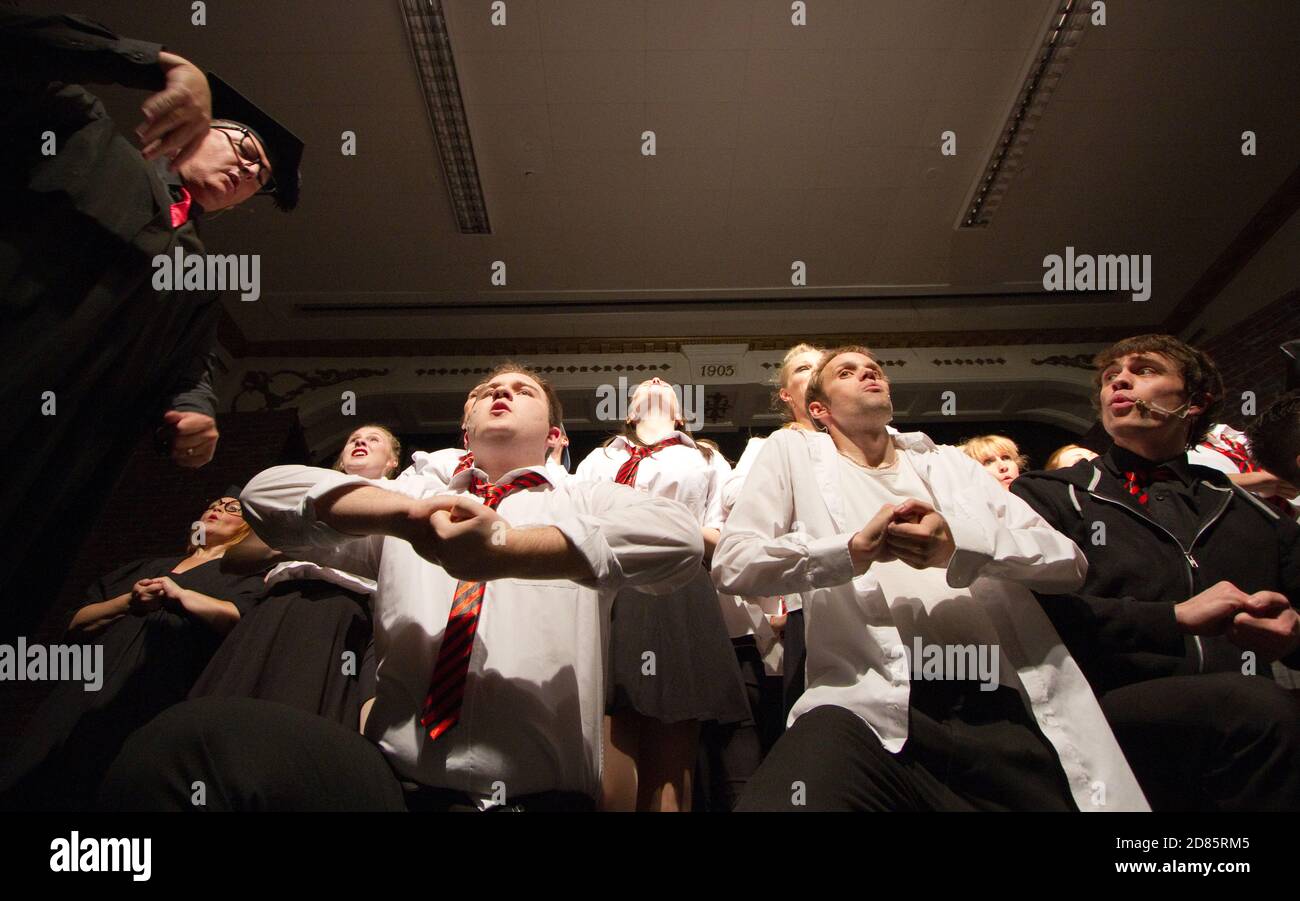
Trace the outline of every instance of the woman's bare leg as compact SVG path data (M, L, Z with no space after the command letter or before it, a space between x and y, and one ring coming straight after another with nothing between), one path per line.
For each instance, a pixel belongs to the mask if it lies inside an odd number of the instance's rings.
M640 736L640 752L637 757L638 785L636 809L663 812L687 812L691 809L693 776L698 750L699 722L692 720L669 724L643 718Z
M637 762L643 718L634 712L624 711L604 718L604 763L602 775L602 796L599 808L603 811L631 812L637 810L638 777Z

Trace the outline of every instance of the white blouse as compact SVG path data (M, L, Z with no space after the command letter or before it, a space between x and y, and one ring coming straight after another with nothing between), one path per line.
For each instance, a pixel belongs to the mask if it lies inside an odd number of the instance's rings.
M664 448L642 459L638 467L634 487L655 496L671 499L683 504L694 514L702 528L721 528L723 520L721 501L723 484L731 473L731 468L720 453L714 452L708 461L704 460L693 439L684 432L676 431L664 437L678 436L683 443ZM608 446L595 448L576 468L572 478L586 482L613 482L620 468L630 458L630 451L635 445L621 435L615 437Z

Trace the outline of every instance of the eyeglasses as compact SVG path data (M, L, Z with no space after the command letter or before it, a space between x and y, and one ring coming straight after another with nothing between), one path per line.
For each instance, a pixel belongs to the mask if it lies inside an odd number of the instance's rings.
M219 500L209 505L205 512L220 509L228 513L242 517L242 507L239 501L223 502Z
M258 194L275 194L275 184L273 175L264 164L253 137L247 128L229 125L215 125L211 128L223 131L244 167L253 168L259 187ZM230 131L241 134L238 142L231 136Z

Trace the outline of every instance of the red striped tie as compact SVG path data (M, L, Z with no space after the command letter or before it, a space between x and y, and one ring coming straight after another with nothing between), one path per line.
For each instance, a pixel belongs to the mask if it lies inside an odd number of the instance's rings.
M629 449L629 459L622 464L615 477L617 483L631 486L635 485L637 471L642 460L664 448L682 443L680 436L672 436L648 447L634 446Z
M1217 446L1209 442L1202 442L1202 446L1220 453L1232 460L1241 473L1251 473L1259 471L1260 467L1253 462L1245 445L1232 437L1225 434L1218 437L1224 446Z
M1132 471L1125 471L1125 487L1129 494L1135 497L1140 504L1144 506L1148 503L1147 487L1154 482L1173 480L1177 479L1177 475L1169 468L1162 466L1154 466Z
M1220 434L1219 439L1224 446L1216 445L1208 441L1202 442L1201 446L1218 452L1229 458L1241 473L1253 473L1262 471L1262 467L1252 460L1249 451L1244 443L1226 434ZM1286 498L1277 495L1269 497L1260 497L1259 500L1272 507L1280 513L1290 518L1295 518L1295 512Z
M430 740L435 740L458 722L462 706L470 659L486 586L482 581L458 581L430 683L430 688L422 707L421 725L429 729ZM529 470L503 486L492 485L474 476L470 489L490 508L496 509L504 497L518 490L534 487L548 482L545 476Z
M460 459L453 472L453 476L471 468L474 466L474 457L473 453L467 451Z

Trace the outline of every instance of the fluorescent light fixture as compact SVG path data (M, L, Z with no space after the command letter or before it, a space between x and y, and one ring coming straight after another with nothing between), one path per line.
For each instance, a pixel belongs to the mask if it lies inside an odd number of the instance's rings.
M1036 58L1023 83L988 161L972 190L959 224L960 228L977 228L989 225L993 214L1002 202L1014 173L1019 169L1033 128L1029 124L1040 118L1065 69L1071 49L1077 41L1087 13L1081 0L1063 0L1048 21L1045 35L1039 47Z
M437 144L450 197L461 233L469 234L491 234L491 229L473 147L441 0L399 0L424 98Z

